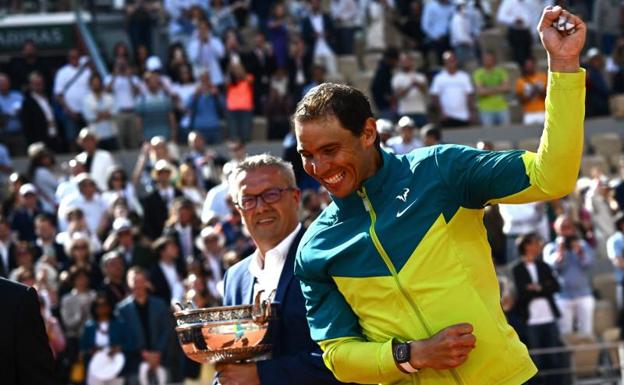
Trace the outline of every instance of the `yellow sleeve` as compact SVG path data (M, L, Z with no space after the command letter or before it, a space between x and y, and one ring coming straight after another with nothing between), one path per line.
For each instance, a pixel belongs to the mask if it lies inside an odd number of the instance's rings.
M537 153L527 151L521 156L530 185L525 189L514 194L489 201L490 204L503 203L521 203L559 198L568 194L574 189L579 172L583 149L585 102L585 69L580 69L575 73L549 73L546 101L545 126Z

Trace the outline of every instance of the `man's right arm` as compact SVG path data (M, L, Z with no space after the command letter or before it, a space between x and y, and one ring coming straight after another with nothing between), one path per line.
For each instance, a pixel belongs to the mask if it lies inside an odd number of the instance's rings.
M305 270L298 263L296 267L296 274L300 277L302 291L306 301L307 313L312 339L318 342L323 352L323 359L325 364L339 381L361 383L379 383L394 380L398 380L405 376L395 364L392 353L392 340L380 343L367 341L361 334L357 317L335 285L330 282L322 282L305 278Z
M300 278L303 295L306 300L307 316L312 339L318 342L322 350L325 364L339 381L368 384L392 382L408 378L408 374L400 370L393 356L393 347L394 339L378 342L370 342L362 335L359 324L359 320L331 278L314 272L310 265L302 261L301 254L307 252L300 248L294 272ZM410 342L412 367L420 369L430 368L441 370L457 367L463 363L475 345L475 338L472 333L472 326L468 324L457 324L441 330L429 338Z

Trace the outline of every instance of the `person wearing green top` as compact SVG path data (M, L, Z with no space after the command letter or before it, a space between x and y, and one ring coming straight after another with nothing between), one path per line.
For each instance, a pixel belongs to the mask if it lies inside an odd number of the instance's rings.
M476 88L476 92L478 97L477 104L481 122L484 126L504 125L510 122L508 107L505 95L509 90L509 84L507 71L503 68L496 66L496 58L493 52L485 52L482 59L483 67L474 71L473 78Z

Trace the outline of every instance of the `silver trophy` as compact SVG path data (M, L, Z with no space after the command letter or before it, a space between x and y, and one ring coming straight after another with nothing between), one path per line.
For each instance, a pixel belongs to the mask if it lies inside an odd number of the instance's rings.
M217 363L255 361L268 358L272 348L269 331L270 325L275 319L275 305L270 303L273 293L267 299L261 300L262 291L258 292L252 305L228 306L196 309L189 303L186 307L179 304L180 310L174 313L176 321L176 332L183 351L191 359L200 363Z

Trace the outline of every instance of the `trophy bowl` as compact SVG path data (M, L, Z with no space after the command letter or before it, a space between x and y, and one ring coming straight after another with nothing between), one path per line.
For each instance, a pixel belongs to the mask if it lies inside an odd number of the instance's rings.
M276 313L273 305L268 301L259 301L260 294L259 292L253 305L245 305L192 309L180 307L182 310L173 313L176 320L176 332L182 349L188 358L200 363L226 363L257 360L265 357L273 349L270 343L269 327Z

